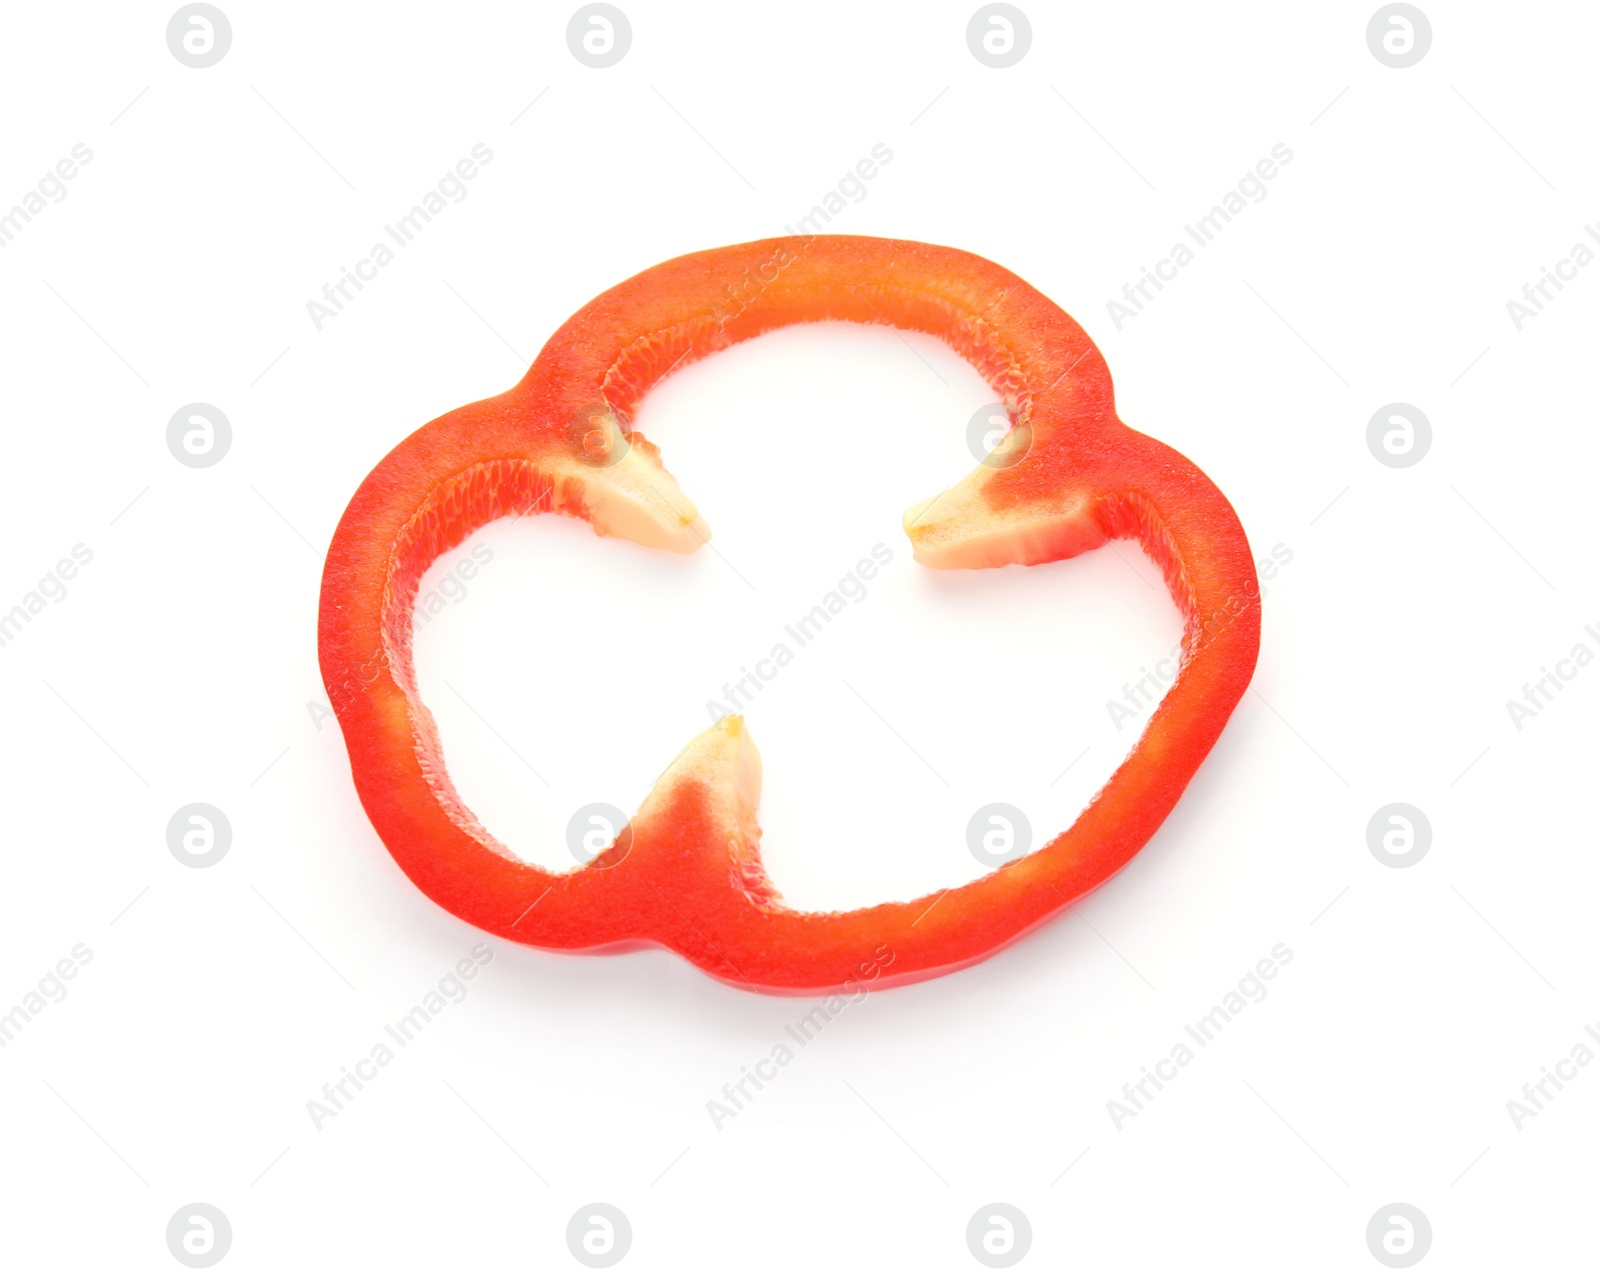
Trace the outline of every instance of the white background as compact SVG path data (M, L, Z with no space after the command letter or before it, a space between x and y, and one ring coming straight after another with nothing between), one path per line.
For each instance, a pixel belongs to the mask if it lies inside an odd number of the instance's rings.
M175 1269L162 1234L180 1205L208 1201L234 1226L225 1268L576 1268L563 1237L574 1209L600 1199L628 1214L631 1268L977 1268L963 1235L977 1207L1005 1200L1031 1219L1030 1267L1378 1268L1363 1235L1375 1210L1401 1200L1431 1219L1430 1268L1503 1269L1587 1260L1600 1067L1590 1067L1518 1131L1505 1107L1596 1022L1593 666L1519 732L1505 705L1600 622L1590 551L1598 268L1517 331L1505 306L1600 218L1592 8L1427 4L1434 45L1412 69L1385 68L1366 48L1370 4L1121 7L1030 4L1032 50L1011 70L980 66L964 40L972 4L667 5L626 0L633 48L615 68L587 69L567 51L565 5L339 6L225 2L234 44L219 65L194 71L168 53L163 5L13 6L0 53L0 207L11 206L80 141L95 158L0 254L0 406L6 419L0 610L16 604L79 542L94 559L0 654L8 824L0 930L0 1013L81 942L94 957L0 1054L0 1215L15 1268ZM501 943L471 989L320 1131L306 1108L481 939L410 886L365 821L318 675L314 635L322 550L361 477L407 432L448 409L509 387L556 326L598 291L673 254L782 232L880 142L895 157L829 229L955 244L1011 267L1077 317L1106 352L1123 418L1189 454L1233 500L1259 558L1281 544L1293 559L1268 586L1257 680L1176 812L1128 869L1069 914L983 966L852 1005L737 1117L716 1129L706 1107L813 1005L725 988L666 952L569 958ZM764 859L793 904L828 909L916 895L976 877L965 819L993 799L1024 807L1042 839L1066 826L1131 745L1104 706L1177 640L1180 618L1132 546L1035 569L938 576L912 564L898 515L967 471L966 421L992 395L935 341L840 326L782 332L685 370L647 399L639 424L713 527L715 552L668 559L551 516L479 533L493 560L416 639L420 673L459 788L493 831L535 862L570 866L560 828L591 799L633 809L730 680L880 541L895 557L868 593L765 689L747 719L766 762ZM1280 141L1294 161L1152 304L1118 332L1106 305ZM480 141L495 155L454 204L320 332L305 306ZM1120 1130L1106 1107L1279 942L1294 959L1212 1046ZM215 468L184 468L165 447L168 417L197 400L228 415L233 447ZM221 807L234 828L227 858L195 871L167 851L167 819L193 800ZM1391 870L1367 851L1367 819L1392 800L1424 810L1434 843L1418 866ZM1380 466L1364 442L1369 416L1398 400L1428 415L1434 444L1414 468Z

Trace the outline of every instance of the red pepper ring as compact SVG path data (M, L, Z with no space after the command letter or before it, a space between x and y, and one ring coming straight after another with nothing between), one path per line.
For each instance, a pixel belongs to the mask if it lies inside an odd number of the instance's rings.
M1159 828L1217 738L1253 674L1259 643L1259 589L1246 535L1225 496L1184 456L1116 419L1110 376L1100 353L1074 319L1014 274L963 250L855 235L769 239L683 256L642 272L586 304L554 335L514 390L449 412L406 438L364 480L341 519L326 561L318 626L322 674L347 742L356 787L373 826L408 877L442 908L483 930L540 948L593 951L664 945L728 984L771 993L820 994L871 981L904 984L973 965L1019 938L1120 869ZM1159 565L1186 622L1181 671L1130 755L1073 825L1045 846L968 884L933 895L841 913L798 912L784 905L762 869L756 815L761 763L740 718L727 717L692 741L663 775L618 841L587 866L560 874L518 861L465 808L447 775L433 718L418 698L410 645L417 583L432 561L493 518L555 511L589 519L598 532L687 553L709 533L648 442L627 426L647 389L679 365L786 324L824 320L890 324L939 336L974 363L1031 438L1007 467L985 465L905 518L917 561L942 568L1060 560L1118 537L1136 539Z

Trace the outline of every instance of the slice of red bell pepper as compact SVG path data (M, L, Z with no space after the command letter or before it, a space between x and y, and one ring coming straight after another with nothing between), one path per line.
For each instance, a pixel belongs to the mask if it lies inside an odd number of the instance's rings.
M436 418L395 447L360 485L338 526L325 564L319 626L321 672L346 739L357 791L372 823L404 872L438 904L480 929L545 949L599 951L660 944L735 986L776 993L820 993L871 980L887 986L943 974L986 958L1039 925L1122 867L1161 825L1216 740L1253 674L1259 642L1259 589L1247 539L1230 503L1191 461L1118 420L1102 355L1074 319L1017 276L972 253L915 242L850 236L777 238L691 254L655 266L599 295L560 327L515 389ZM665 773L617 843L587 866L560 874L518 861L483 828L454 791L431 715L418 696L411 652L412 611L419 580L432 561L490 520L517 513L558 512L588 518L600 532L675 551L693 551L709 533L645 439L627 427L642 396L675 367L776 327L821 319L890 324L939 336L974 363L1032 439L1021 459L1005 467L986 465L905 518L917 560L933 567L973 567L1058 560L1122 537L1138 541L1160 567L1186 622L1181 671L1132 752L1074 824L1043 847L964 886L920 898L834 914L788 909L761 867L755 816L761 763L739 717L728 717L695 739Z

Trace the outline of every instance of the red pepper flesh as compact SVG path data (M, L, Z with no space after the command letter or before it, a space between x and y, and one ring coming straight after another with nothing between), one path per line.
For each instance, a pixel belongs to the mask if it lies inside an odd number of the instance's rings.
M942 975L986 958L1041 924L1121 868L1159 828L1218 737L1253 674L1259 643L1259 588L1245 532L1224 495L1181 453L1119 422L1105 360L1076 321L1017 276L969 252L915 242L851 236L777 238L691 254L655 266L601 294L561 326L515 389L444 414L396 445L359 487L336 530L324 573L319 624L321 672L347 743L357 792L376 831L406 874L441 907L487 932L546 949L602 952L663 945L731 985L771 993L820 994L871 981L882 987ZM756 816L761 764L740 718L728 717L695 739L661 778L618 841L590 864L562 874L520 862L479 824L450 784L432 716L418 697L411 653L412 612L419 579L434 559L494 518L544 511L587 517L598 531L673 551L693 551L709 533L648 442L627 426L646 391L675 367L782 325L827 320L892 325L941 337L982 373L1031 441L1010 467L982 467L905 518L917 561L939 568L1056 561L1121 537L1136 540L1159 566L1186 623L1181 671L1132 752L1074 824L1041 848L968 884L938 894L841 913L800 912L786 907L761 868Z

